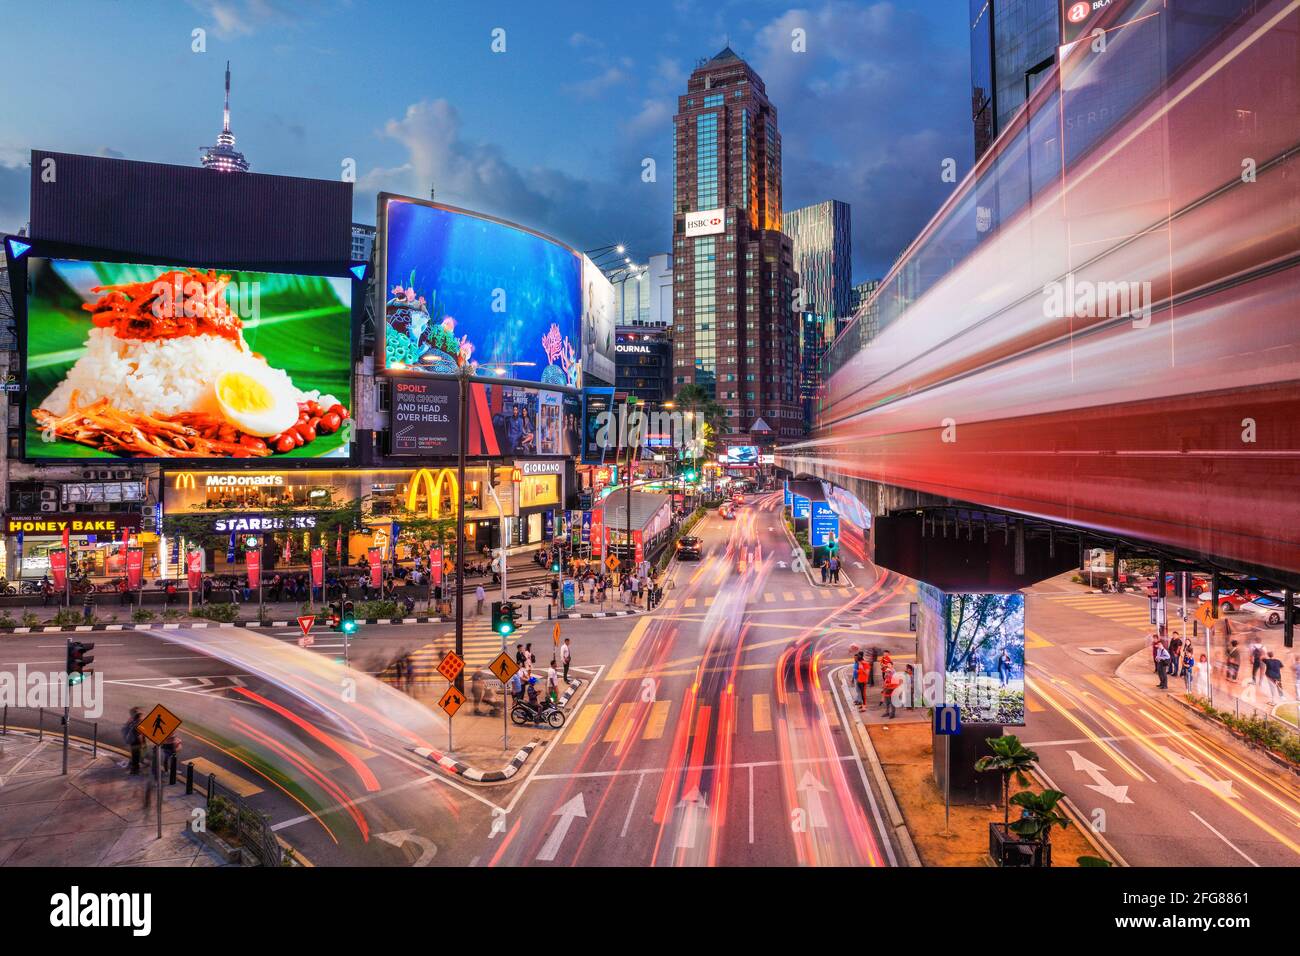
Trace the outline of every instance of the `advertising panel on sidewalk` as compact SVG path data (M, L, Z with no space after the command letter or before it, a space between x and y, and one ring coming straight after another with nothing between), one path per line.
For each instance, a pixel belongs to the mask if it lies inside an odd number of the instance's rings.
M260 587L261 581L261 555L260 548L255 548L246 552L244 556L249 588L254 590Z
M129 589L134 590L141 588L143 581L143 550L139 548L128 548L126 564L127 576L127 585Z
M382 553L382 549L375 547L368 548L369 574L370 586L373 588L382 588L382 574L383 570Z
M815 547L821 547L826 546L832 537L838 539L840 531L839 516L827 501L813 501L811 505L811 529L810 536L811 544Z
M200 590L201 582L203 563L203 554L199 551L189 551L186 556L187 578L187 586L190 591Z

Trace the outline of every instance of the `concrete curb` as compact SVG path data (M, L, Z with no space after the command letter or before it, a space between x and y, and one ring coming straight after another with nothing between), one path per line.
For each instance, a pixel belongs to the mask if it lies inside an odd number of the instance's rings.
M426 748L410 748L412 752L430 761L446 772L474 782L487 783L501 782L509 779L516 774L534 750L543 745L544 741L535 738L519 750L509 763L498 770L486 771L471 767L446 754Z
M1129 865L1123 857L1100 833L1096 832L1085 816L1067 794L1058 802L1083 836L1094 848L1100 858L1107 860L1117 867L1128 867ZM1036 763L1028 772L1045 789L1050 789L1064 793Z
M832 676L832 681L838 684L845 694L845 698L837 698L837 705L841 712L841 719L845 722L851 716L856 726L863 728L863 732L856 735L857 742L861 744L863 752L871 769L872 775L882 796L890 825L908 867L919 867L923 866L892 789L885 774L865 723L848 706L847 702L852 702L852 687L839 678L845 667L840 667Z

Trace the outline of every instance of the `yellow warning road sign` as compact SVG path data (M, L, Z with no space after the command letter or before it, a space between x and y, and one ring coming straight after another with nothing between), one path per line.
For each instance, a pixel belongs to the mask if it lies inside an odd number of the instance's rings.
M137 726L137 730L154 744L160 746L180 727L182 720L160 704L155 706L149 713Z
M465 661L453 651L448 651L446 655L438 666L437 670L450 682L454 682L465 666Z
M489 666L489 670L504 684L508 683L519 669L518 664L503 651Z
M453 717L465 701L465 697L454 686L450 686L439 701L439 706L446 712L449 717Z
M559 646L561 639L561 626L557 621L553 628L553 641L554 645Z
M608 569L611 571L617 570L620 564L619 560L611 554L607 559L605 563Z

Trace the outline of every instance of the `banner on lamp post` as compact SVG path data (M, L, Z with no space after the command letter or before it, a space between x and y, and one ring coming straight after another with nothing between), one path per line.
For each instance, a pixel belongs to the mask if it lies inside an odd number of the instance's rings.
M260 547L246 551L245 560L248 582L250 590L259 588L261 583L261 554Z
M382 574L383 570L382 561L382 549L375 547L370 547L368 551L370 578L370 586L373 588L382 588Z
M638 529L633 531L633 539L635 555L635 563L639 565L643 562L644 558L643 543L643 534L642 530Z
M128 588L132 590L141 589L143 581L143 548L128 548L126 554L126 564Z
M61 592L67 587L67 570L68 550L52 550L49 555L50 561L50 568L54 589ZM18 558L21 560L21 553Z
M441 548L432 548L429 554L430 574L432 583L436 586L441 586L443 578L443 552Z
M310 559L312 586L317 588L323 587L324 581L324 552L322 547L312 547L311 552Z
M202 564L202 553L198 551L189 551L186 556L187 564L187 586L190 591L199 590L201 586Z

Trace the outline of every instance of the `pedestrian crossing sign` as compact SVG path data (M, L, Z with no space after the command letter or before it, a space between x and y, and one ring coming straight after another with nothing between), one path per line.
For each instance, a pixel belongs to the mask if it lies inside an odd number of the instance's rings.
M607 559L605 563L607 567L610 571L615 571L619 566L619 560L614 555L610 555Z
M519 669L517 663L503 652L488 666L492 673L504 684L508 683L514 675Z
M182 722L180 718L173 714L162 705L158 703L137 726L137 730L154 744L160 746L178 729Z
M444 694L439 701L439 706L447 713L448 717L453 717L465 701L465 697L452 685Z
M454 682L464 668L466 661L453 651L448 651L438 666L437 671L450 682Z

